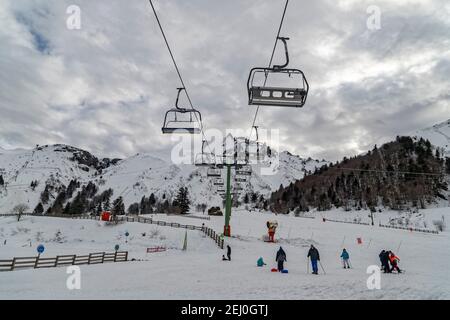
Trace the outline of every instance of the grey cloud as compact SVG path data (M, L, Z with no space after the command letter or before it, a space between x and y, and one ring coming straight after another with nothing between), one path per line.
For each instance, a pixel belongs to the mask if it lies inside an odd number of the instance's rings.
M18 1L8 0L1 3L5 16L0 23L0 143L4 146L32 147L36 144L65 143L88 149L102 156L128 156L137 152L169 153L173 142L159 132L165 110L173 106L179 82L147 1L77 1L82 11L82 30L72 31L65 27L66 9L73 1ZM257 123L262 128L277 128L281 130L282 147L294 153L333 160L359 152L395 137L449 118L448 80L449 24L444 7L446 1L432 0L418 6L401 2L379 1L382 12L382 29L375 32L366 29L367 7L372 1L350 2L344 7L339 1L291 1L282 34L290 37L291 66L299 67L304 71L311 85L310 95L304 108L299 110L261 107ZM268 63L284 1L154 0L193 101L203 114L206 128L237 128L250 129L255 107L247 105L246 85L249 69L255 66L264 66ZM283 52L279 47L274 60L283 59ZM418 61L410 60L417 55Z

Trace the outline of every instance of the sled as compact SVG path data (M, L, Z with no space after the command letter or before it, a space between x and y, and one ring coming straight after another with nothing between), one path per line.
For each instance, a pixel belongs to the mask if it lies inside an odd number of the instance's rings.
M286 269L284 269L280 272L283 273L287 274L288 272L288 270Z
M275 268L273 268L272 267L271 272L277 272L279 271Z

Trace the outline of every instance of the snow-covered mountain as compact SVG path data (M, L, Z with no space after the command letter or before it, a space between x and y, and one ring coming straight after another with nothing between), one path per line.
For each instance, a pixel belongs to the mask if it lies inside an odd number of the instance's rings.
M9 212L17 203L26 203L32 211L39 202L42 192L47 188L50 194L48 207L57 196L62 186L67 187L70 181L75 179L80 182L80 187L92 181L99 189L98 194L110 188L114 191L111 201L122 195L126 207L132 203L140 201L143 196L149 196L152 192L159 200L164 195L169 199L173 198L180 186L186 186L189 191L192 205L205 203L209 206L221 204L222 198L219 193L221 186L217 184L221 179L225 180L225 170L221 169L222 177L212 177L207 175L208 167L200 167L192 165L177 165L148 154L138 154L122 160L116 159L99 159L88 152L71 146L63 145L47 145L28 150L19 149L13 150L0 149L0 174L3 178L4 184L0 186L0 214ZM294 181L303 177L305 171L312 171L328 162L323 160L303 159L298 156L285 152L278 153L274 151L259 164L252 165L252 175L242 182L234 182L242 188L239 192L241 199L246 193L250 194L254 192L267 197L282 184L285 186Z
M450 119L443 122L421 130L416 131L414 135L428 139L433 145L438 147L444 149L446 157L450 157Z

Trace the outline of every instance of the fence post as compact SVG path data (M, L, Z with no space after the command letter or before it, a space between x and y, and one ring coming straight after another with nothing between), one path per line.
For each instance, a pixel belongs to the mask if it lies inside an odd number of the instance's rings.
M34 268L37 268L39 259L39 255L37 256L36 257Z
M76 255L73 255L72 260L72 265L75 265Z
M116 262L117 258L117 251L115 251L114 258L114 262Z
M90 252L88 259L88 264L91 264L91 254Z
M54 267L57 267L59 258L59 254L55 259Z
M11 265L11 269L9 270L13 271L15 266L16 258L14 257Z
M126 251L125 257L125 261L128 261L128 251Z
M102 257L102 265L104 263L105 253L106 252L103 252Z

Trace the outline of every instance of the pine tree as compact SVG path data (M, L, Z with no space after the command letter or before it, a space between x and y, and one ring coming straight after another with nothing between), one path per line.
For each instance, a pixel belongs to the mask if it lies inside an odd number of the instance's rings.
M34 213L37 214L42 214L44 210L43 206L41 202L40 201L34 210Z
M120 195L113 203L113 207L111 211L113 215L113 216L124 215L125 215L125 207L123 201L123 199Z
M128 207L128 211L127 211L129 215L135 215L139 214L139 205L138 203L134 203L132 204Z
M152 207L153 206L156 204L156 199L154 194L152 193L149 198L149 203Z
M185 187L180 187L176 198L174 202L175 203L174 206L179 207L181 215L182 214L187 214L189 211L190 205L190 201L188 195L188 189Z

